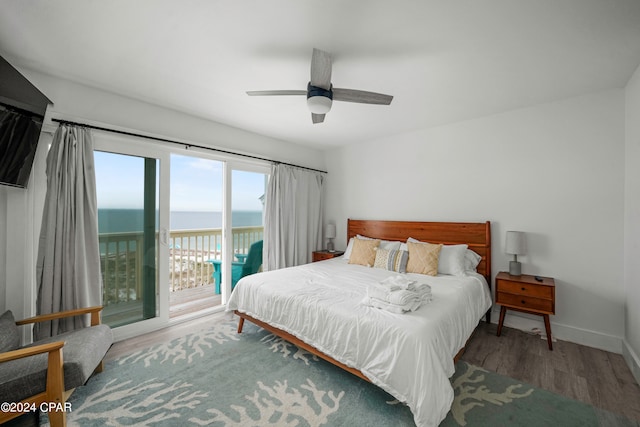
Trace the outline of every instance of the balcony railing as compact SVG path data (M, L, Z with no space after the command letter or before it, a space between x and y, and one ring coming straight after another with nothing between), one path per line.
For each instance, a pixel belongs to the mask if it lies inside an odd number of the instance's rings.
M142 299L143 232L129 232L127 233L108 233L99 235L103 284L103 302L105 306L122 302L138 301ZM178 230L170 232L169 242L169 284L171 292L212 284L213 265L206 260L222 259L222 229L200 229L198 230ZM257 227L232 227L233 249L235 254L247 254L252 243L263 239L263 226Z

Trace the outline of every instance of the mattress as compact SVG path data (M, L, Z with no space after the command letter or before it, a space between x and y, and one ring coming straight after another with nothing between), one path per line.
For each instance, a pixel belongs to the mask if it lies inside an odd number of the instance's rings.
M342 256L334 259L247 276L238 282L227 305L227 310L236 310L290 333L340 362L359 370L372 382L409 406L417 426L436 426L444 419L452 404L454 395L449 379L455 371L453 358L465 344L481 318L491 306L491 298L485 278L473 271L464 276L439 275L435 277L408 273L402 276L431 286L432 300L413 312L397 314L364 305L362 301L367 294L367 287L399 274L388 270L349 264Z

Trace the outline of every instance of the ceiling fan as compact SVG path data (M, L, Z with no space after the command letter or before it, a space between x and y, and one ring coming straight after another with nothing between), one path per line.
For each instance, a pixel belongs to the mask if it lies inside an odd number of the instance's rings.
M388 105L392 102L393 96L372 92L350 89L334 88L331 82L331 72L332 66L331 55L324 51L314 48L311 63L310 81L307 86L307 90L279 90L257 91L247 91L248 96L269 96L292 95L306 95L308 106L312 114L312 122L315 124L324 122L325 114L331 110L332 100L358 103Z

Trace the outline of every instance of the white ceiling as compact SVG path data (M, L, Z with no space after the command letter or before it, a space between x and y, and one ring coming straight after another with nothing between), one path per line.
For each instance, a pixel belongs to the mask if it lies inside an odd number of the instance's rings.
M2 0L0 7L0 54L19 68L33 69L283 140L321 148L357 142L463 120L601 90L623 87L640 63L640 0L374 0L330 0L314 1L292 0ZM304 97L248 97L246 90L305 89L309 78L310 59L313 46L331 52L334 61L332 81L336 87L359 89L395 95L390 107L336 102L323 124L312 125Z

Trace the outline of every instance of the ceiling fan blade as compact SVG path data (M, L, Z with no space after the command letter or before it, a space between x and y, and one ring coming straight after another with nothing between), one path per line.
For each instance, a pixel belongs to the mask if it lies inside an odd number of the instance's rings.
M393 96L372 92L349 89L333 88L333 100L358 103L373 104L388 105L392 102Z
M328 90L331 88L331 73L332 63L330 54L324 51L314 48L312 56L311 64L310 81L311 85Z
M265 91L246 91L247 95L252 96L270 96L291 95L306 95L308 91L304 90L267 90Z
M318 114L312 113L312 120L313 124L323 123L325 116L325 114Z

